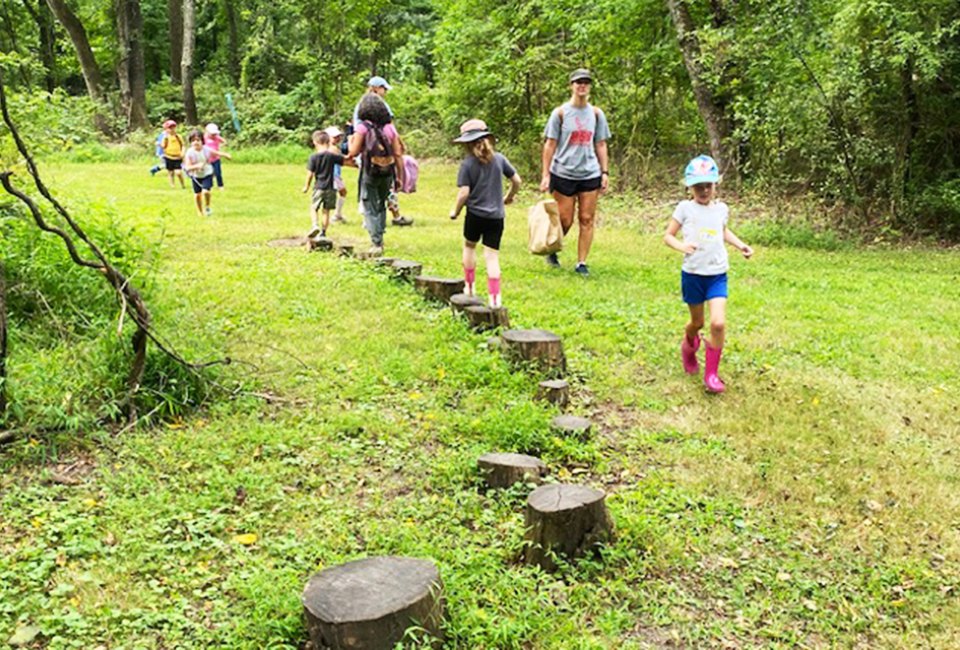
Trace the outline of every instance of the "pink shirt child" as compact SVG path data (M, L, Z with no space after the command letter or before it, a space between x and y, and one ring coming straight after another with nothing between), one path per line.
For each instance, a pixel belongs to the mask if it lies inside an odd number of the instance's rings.
M211 152L211 154L209 162L213 163L220 159L219 152L220 146L226 142L219 134L215 135L205 134L204 139L204 144Z

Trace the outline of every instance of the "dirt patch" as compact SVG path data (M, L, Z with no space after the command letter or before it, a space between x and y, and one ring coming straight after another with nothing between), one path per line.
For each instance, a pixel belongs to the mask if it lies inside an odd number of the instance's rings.
M306 246L308 242L307 237L287 237L285 238L281 238L268 241L267 245L271 247L297 247Z

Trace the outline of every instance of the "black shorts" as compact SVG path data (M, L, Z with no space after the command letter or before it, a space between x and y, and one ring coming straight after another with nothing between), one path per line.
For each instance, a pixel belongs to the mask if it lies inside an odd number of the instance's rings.
M212 174L205 177L197 177L191 176L192 187L195 194L199 194L204 191L208 192L212 189L214 176Z
M482 240L483 245L488 248L495 250L499 250L504 228L504 219L499 219L478 217L467 212L464 220L463 235L468 242L475 243Z
M182 159L175 159L164 157L165 166L168 171L180 170L182 167Z
M594 178L582 180L573 180L564 178L551 173L550 178L550 191L559 193L565 196L575 196L583 192L588 192L600 190L602 182L602 176L598 176Z

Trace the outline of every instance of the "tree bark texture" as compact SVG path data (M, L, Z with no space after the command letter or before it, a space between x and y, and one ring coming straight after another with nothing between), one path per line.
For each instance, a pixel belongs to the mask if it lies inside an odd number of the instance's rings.
M44 86L48 92L52 93L57 88L56 65L56 55L55 51L56 41L55 18L44 0L22 0L23 6L37 25L40 60L44 68Z
M181 84L181 63L183 52L183 0L168 0L167 4L168 8L168 27L170 36L169 45L169 71L172 82L177 85Z
M198 123L196 103L193 80L193 64L196 30L196 7L195 0L183 0L183 44L181 64L181 80L183 92L185 119L187 125L194 125Z
M529 362L535 364L542 370L554 375L561 376L566 370L566 362L561 338L552 332L536 329L526 330L514 329L503 332L502 337L504 349L512 360L519 362Z
M464 308L463 312L473 329L478 332L490 331L499 328L509 328L509 316L508 311L505 307L493 308L483 305L477 305Z
M69 7L64 0L46 0L49 8L68 34L76 51L85 83L90 97L99 105L104 104L102 77L94 56L84 27L78 18Z
M717 161L722 173L736 175L736 158L728 148L731 131L731 123L722 106L706 79L706 73L701 62L702 53L695 24L684 0L665 0L678 35L678 41L691 84L700 115L704 122L710 142L711 154Z
M419 275L413 278L415 288L426 297L442 302L448 303L453 295L460 294L464 288L464 280L461 278L444 278L433 276Z
M613 524L605 504L605 495L602 491L579 485L552 484L539 487L528 497L525 520L527 531L525 539L529 543L524 552L524 561L530 565L538 565L546 571L554 571L557 567L557 558L573 559L589 553L612 536Z
M7 347L8 340L7 333L7 320L6 297L7 289L6 284L5 269L1 261L0 264L0 422L5 421L7 406L7 378L6 369Z
M240 82L241 69L240 43L237 12L235 5L234 0L223 0L225 13L227 22L228 50L228 72L235 86L239 86Z
M126 92L124 99L126 123L131 130L148 127L144 55L143 50L143 21L140 0L117 0L118 38L120 42L121 61L118 73L121 77L120 85Z

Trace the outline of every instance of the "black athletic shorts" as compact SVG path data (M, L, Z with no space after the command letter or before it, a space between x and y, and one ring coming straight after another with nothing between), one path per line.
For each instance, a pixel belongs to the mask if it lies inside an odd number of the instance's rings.
M504 227L504 219L499 219L478 217L467 212L464 220L463 235L466 240L472 243L476 243L481 240L484 246L495 250L499 250Z
M182 159L175 159L164 157L165 165L166 170L171 171L178 170L182 168Z
M559 193L566 196L575 196L583 192L595 191L600 189L602 182L602 176L584 180L573 180L564 178L551 173L550 178L550 191Z

